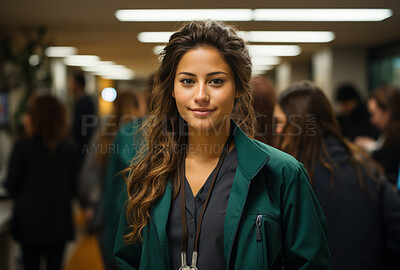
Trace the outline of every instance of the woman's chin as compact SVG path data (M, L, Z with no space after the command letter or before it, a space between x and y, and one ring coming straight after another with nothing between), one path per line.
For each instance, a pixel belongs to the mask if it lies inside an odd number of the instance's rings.
M195 119L197 120L192 119L193 121L188 122L189 128L189 132L195 133L197 131L200 135L201 134L207 133L205 135L211 134L215 134L219 135L224 132L226 132L229 134L230 129L228 128L225 129L226 125L225 121L219 122L221 121L217 122L211 121L211 119ZM195 134L188 134L191 135L197 135Z

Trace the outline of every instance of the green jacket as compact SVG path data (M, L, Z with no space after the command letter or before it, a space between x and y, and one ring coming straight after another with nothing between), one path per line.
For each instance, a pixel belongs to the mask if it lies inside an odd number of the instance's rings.
M249 270L260 269L291 269L314 269L318 270L331 269L331 262L326 235L326 221L321 209L309 184L308 177L303 165L290 156L269 146L249 138L238 128L235 137L235 143L238 155L238 165L227 208L224 226L224 255L226 263L225 269ZM151 221L142 231L143 242L133 245L125 246L122 236L126 233L127 225L125 215L121 215L119 228L114 248L117 264L120 269L133 270L170 269L170 255L166 229L171 201L172 187L168 185L164 195L155 205L151 214ZM258 215L262 215L261 232L261 240L256 238L256 220Z

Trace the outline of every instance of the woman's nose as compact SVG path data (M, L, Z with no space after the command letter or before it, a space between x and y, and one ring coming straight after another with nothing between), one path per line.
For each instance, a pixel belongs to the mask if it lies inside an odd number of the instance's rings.
M206 84L202 83L201 82L198 86L195 97L195 101L198 102L206 103L209 102L209 93L208 95Z

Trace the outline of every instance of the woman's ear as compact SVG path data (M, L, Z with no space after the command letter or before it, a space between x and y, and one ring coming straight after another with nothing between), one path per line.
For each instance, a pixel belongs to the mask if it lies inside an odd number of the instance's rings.
M241 96L241 92L240 92L236 90L235 94L235 98L240 98Z
M173 88L171 95L172 93L172 97L175 98L175 95L174 90Z

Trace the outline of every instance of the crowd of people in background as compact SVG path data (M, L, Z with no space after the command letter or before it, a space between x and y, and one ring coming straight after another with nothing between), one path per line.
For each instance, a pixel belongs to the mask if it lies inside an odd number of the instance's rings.
M278 95L269 81L261 77L252 78L257 125L256 139L288 153L304 164L310 177L310 183L327 219L329 234L328 238L334 269L394 269L400 250L400 203L399 190L395 186L399 180L400 148L400 90L388 87L373 91L365 103L355 87L350 84L343 84L337 90L334 104L330 103L323 90L308 81L296 83ZM132 92L120 92L113 104L113 117L105 119L111 123L97 127L91 122L96 114L94 102L85 92L85 81L82 74L75 74L70 82L74 104L72 124L69 128L66 106L53 95L40 95L32 97L22 121L26 137L16 142L11 156L6 184L10 197L15 201L12 228L13 237L21 244L23 263L26 269L39 269L40 257L45 256L47 260L47 269L60 269L66 243L74 237L72 213L72 202L74 198L78 200L87 220L88 232L98 234L105 269L116 269L113 257L113 247L119 216L118 202L124 189L125 180L121 171L127 168L141 145L140 126L145 117L138 96ZM153 78L147 86L150 100Z

